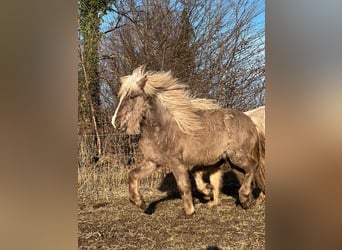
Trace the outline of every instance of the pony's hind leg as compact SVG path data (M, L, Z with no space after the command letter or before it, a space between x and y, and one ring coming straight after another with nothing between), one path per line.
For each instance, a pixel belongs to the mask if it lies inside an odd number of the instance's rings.
M247 208L251 207L253 203L252 198L252 190L251 185L254 178L255 173L257 165L257 162L251 159L247 159L240 164L240 167L245 170L245 176L242 184L239 190L239 200L243 208Z
M208 183L204 182L203 177L203 171L193 171L192 174L195 180L196 186L198 191L205 195L206 196L210 196L212 192L213 186Z
M265 192L263 191L262 190L259 194L259 195L256 200L256 205L258 205L262 204L265 199Z
M222 175L223 171L219 168L218 168L211 172L210 173L210 184L212 185L213 189L213 200L208 202L208 207L210 208L218 205L219 203L219 199L220 191L222 184Z
M189 176L184 165L177 163L179 164L172 164L172 170L176 180L179 191L181 195L185 212L186 215L192 215L195 211L193 204L192 198L191 187Z
M156 167L156 164L152 162L143 160L137 167L128 172L129 182L129 200L134 204L143 209L146 209L145 201L139 191L139 180L144 178L152 174Z

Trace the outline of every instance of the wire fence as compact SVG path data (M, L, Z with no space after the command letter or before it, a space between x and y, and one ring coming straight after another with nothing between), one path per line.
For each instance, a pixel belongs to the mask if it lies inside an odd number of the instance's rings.
M107 124L100 124L99 129L96 133L90 123L88 124L83 124L79 127L78 144L79 142L78 159L78 194L80 199L110 201L113 199L113 195L117 194L117 190L127 189L128 177L128 170L133 168L142 161L143 156L139 148L139 136L129 136L123 133L119 133ZM164 192L177 192L177 188L170 166L162 166L155 171L149 176L141 180L142 187L157 189ZM225 166L224 171L230 170L229 166ZM192 185L195 186L194 182Z
M123 188L126 190L128 178L128 170L134 168L138 163L142 161L142 154L138 147L139 141L139 136L130 136L116 131L107 124L100 124L99 129L96 134L91 123L79 125L78 142L79 149L78 150L78 194L80 199L110 201L113 199L113 195ZM165 178L170 172L169 167L165 166L163 168L159 168L152 174L140 182L143 187L154 188L160 188L162 182L165 190L169 188L167 180L163 182Z
M90 123L79 125L78 144L78 161L79 167L84 167L97 165L98 166L110 166L113 168L128 168L138 162L142 159L142 155L138 148L139 136L129 136L116 131L107 125L101 124L98 133L95 133Z

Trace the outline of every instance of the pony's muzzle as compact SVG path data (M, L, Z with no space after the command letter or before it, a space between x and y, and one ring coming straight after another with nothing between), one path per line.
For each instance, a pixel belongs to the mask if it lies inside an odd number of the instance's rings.
M119 130L120 128L120 121L119 123L118 119L115 119L117 118L113 116L112 119L112 124L114 128Z
M119 119L115 119L115 117L113 117L112 120L112 124L115 129L120 131L121 132L125 131L127 127L126 125L120 123Z

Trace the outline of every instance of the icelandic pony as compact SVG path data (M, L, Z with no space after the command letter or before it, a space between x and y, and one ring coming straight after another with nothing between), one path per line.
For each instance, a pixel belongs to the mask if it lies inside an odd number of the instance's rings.
M260 106L260 107L244 112L256 125L259 136L261 143L262 150L260 156L260 161L264 161L263 162L258 169L255 175L255 178L257 186L260 190L260 192L257 198L256 203L258 205L264 201L265 197L265 152L265 137L265 106ZM207 196L213 196L213 201L209 203L209 207L216 205L219 203L218 197L222 183L222 178L223 172L220 168L220 166L216 166L216 168L205 169L206 172L209 172L210 184L203 181L203 170L201 169L197 170L196 168L193 169L192 174L196 182L197 190ZM237 169L233 167L231 169L235 174L238 178L240 182L243 182L244 177L244 173Z
M186 90L186 86L172 76L170 72L146 72L143 66L134 70L132 74L120 78L121 86L118 95L119 102L112 118L112 125L117 129L128 134L140 134L139 146L143 155L143 161L129 172L129 200L140 208L146 208L145 202L139 191L139 181L148 176L159 166L169 166L174 174L182 199L186 216L195 213L192 197L190 179L186 168L193 166L214 166L220 162L227 159L240 168L244 170L245 176L239 191L239 200L244 209L252 206L252 198L251 185L260 163L260 144L259 137L256 127L249 117L239 111L221 108L211 100L193 98Z

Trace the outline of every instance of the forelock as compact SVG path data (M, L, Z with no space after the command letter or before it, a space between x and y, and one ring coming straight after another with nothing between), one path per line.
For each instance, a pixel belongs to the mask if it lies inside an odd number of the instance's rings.
M135 69L131 75L124 76L120 78L121 86L118 95L121 98L123 98L128 95L133 91L138 88L137 83L138 82L145 76L145 66L141 66L136 69Z

